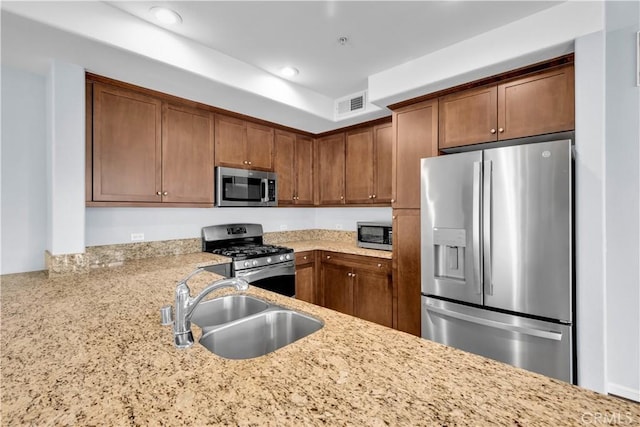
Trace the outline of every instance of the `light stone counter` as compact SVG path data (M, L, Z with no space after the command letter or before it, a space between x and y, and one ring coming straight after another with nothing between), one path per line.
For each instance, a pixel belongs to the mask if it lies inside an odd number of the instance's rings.
M327 240L307 240L303 241L285 242L279 244L294 249L295 252L300 252L316 250L332 251L342 253L367 256L380 258L391 259L392 257L392 252L388 251L376 250L358 247L354 242L328 241Z
M170 328L159 324L159 307L172 302L176 282L198 265L212 262L202 253L128 262L120 267L97 269L89 274L47 278L45 272L1 276L1 423L8 426L27 425L174 425L300 426L305 425L407 426L424 425L524 425L529 426L594 425L605 417L619 425L640 425L640 405L592 392L313 305L251 287L249 293L320 317L325 323L324 329L261 358L245 360L224 360L197 344L186 350L174 349ZM196 276L190 286L195 293L216 277L206 272ZM201 333L194 327L196 340Z

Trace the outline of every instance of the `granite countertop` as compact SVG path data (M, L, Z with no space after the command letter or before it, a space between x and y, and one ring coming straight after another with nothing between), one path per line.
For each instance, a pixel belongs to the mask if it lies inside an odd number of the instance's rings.
M367 256L388 259L392 259L392 252L390 251L376 250L358 247L355 243L351 242L332 241L324 240L305 240L301 241L285 242L279 244L291 248L296 252L300 252L316 250L320 250L338 252L342 253Z
M640 405L602 395L314 305L251 287L247 293L317 316L326 323L320 331L265 356L246 360L224 360L197 344L185 351L174 348L170 327L159 325L159 307L172 302L176 282L198 265L222 261L202 253L128 262L119 267L94 270L90 274L48 278L43 272L1 276L1 336L1 421L3 425L292 425L519 425L536 426L593 424L597 413L627 425L640 425ZM217 276L204 271L189 283L194 294ZM193 327L196 340L201 332ZM221 289L215 296L230 291Z

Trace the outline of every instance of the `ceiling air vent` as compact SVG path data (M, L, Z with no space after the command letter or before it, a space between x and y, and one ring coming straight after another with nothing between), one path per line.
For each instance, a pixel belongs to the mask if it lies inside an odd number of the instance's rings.
M364 91L359 93L348 96L344 98L339 99L335 101L335 111L336 119L347 117L356 113L362 112L365 110L366 100L366 91Z

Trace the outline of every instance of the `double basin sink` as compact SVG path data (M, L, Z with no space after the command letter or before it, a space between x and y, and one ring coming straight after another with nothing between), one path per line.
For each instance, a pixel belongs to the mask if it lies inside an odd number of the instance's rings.
M262 356L281 348L315 332L323 327L323 322L316 318L263 300L252 296L241 294L233 294L202 302L194 310L191 321L202 329L202 335L199 341L205 348L217 355L228 359L247 359Z

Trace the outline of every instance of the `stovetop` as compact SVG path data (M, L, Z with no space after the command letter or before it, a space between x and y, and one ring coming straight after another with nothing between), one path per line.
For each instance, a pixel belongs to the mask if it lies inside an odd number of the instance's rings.
M229 257L236 261L258 258L262 257L292 253L294 251L289 248L279 246L262 244L246 244L242 245L237 245L212 249L210 252L215 254Z

